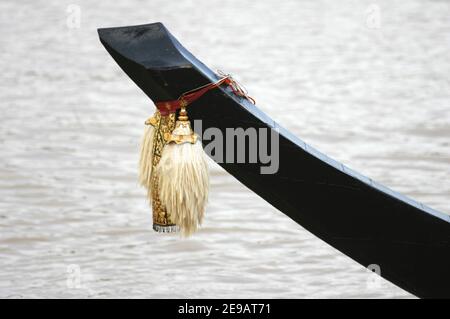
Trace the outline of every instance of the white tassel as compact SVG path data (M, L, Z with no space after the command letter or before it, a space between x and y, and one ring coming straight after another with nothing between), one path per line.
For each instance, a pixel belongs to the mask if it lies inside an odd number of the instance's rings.
M153 140L155 128L151 125L146 125L140 148L139 174L139 183L143 186L150 190L151 186L151 178L153 155Z
M193 133L186 115L186 111L182 109L175 128L168 140L168 143L164 148L159 164L156 167L161 202L166 208L175 224L179 226L183 236L188 236L197 230L198 226L201 225L203 218L208 196L209 182L208 166L205 154L200 142L194 132Z

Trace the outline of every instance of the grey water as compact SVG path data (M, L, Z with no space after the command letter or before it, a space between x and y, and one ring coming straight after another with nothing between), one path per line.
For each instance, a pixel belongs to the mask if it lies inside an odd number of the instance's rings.
M145 192L137 183L138 146L143 129L143 122L154 110L152 103L120 69L99 43L96 28L101 27L141 24L160 21L195 55L210 67L231 73L244 85L259 107L292 133L326 154L378 182L445 213L450 213L450 2L437 0L309 1L201 1L121 0L110 2L38 0L24 1L2 0L0 6L0 297L5 298L206 298L413 298L410 294L379 277L318 239L253 193L211 161L211 191L204 227L190 239L152 232L151 210L145 200Z

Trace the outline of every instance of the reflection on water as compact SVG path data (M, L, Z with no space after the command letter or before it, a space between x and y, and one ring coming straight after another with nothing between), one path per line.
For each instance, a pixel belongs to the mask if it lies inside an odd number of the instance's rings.
M69 1L3 1L0 5L1 50L0 187L0 297L383 297L412 297L384 280L378 280L363 268L313 236L244 187L212 162L212 188L205 226L193 239L181 240L175 235L158 235L151 230L151 215L142 189L137 184L137 154L143 120L153 111L153 106L108 55L98 41L95 28L162 21L195 54L209 66L233 73L257 99L258 105L293 133L332 157L390 187L444 212L449 213L450 177L449 36L450 32L449 3L441 1L346 1L260 1L247 6L240 1L195 1L202 10L192 9L194 1L118 1L111 5L78 0L80 24L73 24L73 8L68 11Z

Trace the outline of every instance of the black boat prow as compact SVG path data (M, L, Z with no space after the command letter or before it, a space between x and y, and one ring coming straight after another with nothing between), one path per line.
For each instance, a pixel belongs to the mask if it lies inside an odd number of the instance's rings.
M314 149L281 127L246 99L236 95L226 86L211 91L188 107L191 120L202 119L203 131L213 126L224 132L226 128L266 128L279 132L279 170L274 174L260 174L260 168L264 163L218 163L226 170L258 195L318 237L366 267L374 263L380 267L381 276L419 297L450 297L450 216L436 211L397 193L353 171ZM218 76L186 50L168 31L160 22L146 25L102 29L98 30L101 42L120 66L141 89L155 102L175 99L184 92L218 80Z

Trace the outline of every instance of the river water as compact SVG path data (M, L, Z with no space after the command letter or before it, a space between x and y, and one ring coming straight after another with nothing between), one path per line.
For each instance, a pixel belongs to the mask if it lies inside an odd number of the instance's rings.
M174 236L153 233L151 213L145 200L145 192L137 184L138 145L144 120L154 109L150 101L119 68L97 40L96 28L162 21L186 47L210 67L232 73L256 99L258 106L291 132L333 158L387 186L445 213L450 213L450 18L450 4L446 1L380 1L281 1L267 0L250 2L236 1L122 1L106 2L45 0L23 1L3 0L0 4L0 81L0 298L23 298L200 297L223 298L239 297L268 298L410 298L414 296L378 277L318 239L254 194L211 161L211 192L204 228L188 240Z

